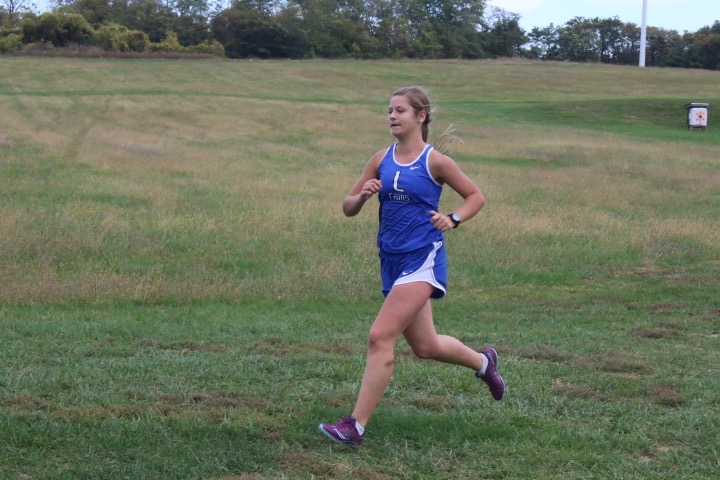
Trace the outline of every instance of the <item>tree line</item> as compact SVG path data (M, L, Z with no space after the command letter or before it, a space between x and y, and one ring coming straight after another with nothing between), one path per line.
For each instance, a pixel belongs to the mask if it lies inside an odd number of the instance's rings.
M21 52L30 49L53 49L76 45L92 46L115 52L143 52L162 51L205 53L232 58L414 58L431 59L444 58L477 59L508 57L521 57L548 60L634 64L638 62L640 46L640 27L633 23L625 23L616 18L574 18L562 25L533 28L529 33L520 28L518 14L487 6L487 0L232 0L228 7L214 0L52 0L52 11L38 14L25 5L26 0L0 0L0 53ZM720 20L695 32L680 32L648 26L646 57L650 66L720 69Z
M526 41L521 47L526 57L548 60L560 60L586 62L598 62L620 64L637 64L640 52L641 28L633 23L624 23L616 18L574 18L563 25L532 29L526 36ZM679 33L678 31L649 26L646 32L646 57L648 65L667 67L700 68L715 70L720 69L720 21L715 20L712 26L704 27L693 33L689 32Z

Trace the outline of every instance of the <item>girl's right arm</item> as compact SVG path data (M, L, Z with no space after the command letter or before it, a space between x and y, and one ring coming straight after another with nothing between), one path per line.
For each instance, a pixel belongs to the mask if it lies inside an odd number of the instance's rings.
M385 153L384 150L376 153L369 161L365 167L361 176L357 181L350 192L343 200L343 212L348 217L357 215L361 210L364 205L374 194L378 193L381 187L381 181L377 178L379 165Z

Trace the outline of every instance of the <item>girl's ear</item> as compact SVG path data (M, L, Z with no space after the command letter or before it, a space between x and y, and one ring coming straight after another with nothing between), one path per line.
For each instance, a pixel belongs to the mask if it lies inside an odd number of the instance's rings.
M419 122L419 123L423 124L425 121L427 117L427 112L423 110L419 112L418 113L417 118Z

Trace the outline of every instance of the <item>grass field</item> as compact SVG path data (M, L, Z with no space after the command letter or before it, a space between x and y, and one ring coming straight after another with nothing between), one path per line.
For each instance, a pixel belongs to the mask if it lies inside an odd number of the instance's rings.
M0 57L0 478L6 479L545 479L712 479L720 472L720 118L720 76L710 71L525 62L192 61L28 59ZM447 236L451 266L448 298L435 304L437 327L476 348L495 345L509 390L503 402L493 402L483 384L462 368L417 360L401 341L394 378L358 452L333 446L316 432L317 424L350 413L362 374L367 331L381 303L375 240L377 212L372 206L351 220L343 217L340 203L372 153L392 142L384 117L390 93L408 83L428 86L439 109L432 124L437 134L453 123L464 142L450 152L485 193L488 202L480 215ZM685 103L711 102L708 131L686 131ZM449 212L459 199L447 191L442 207Z

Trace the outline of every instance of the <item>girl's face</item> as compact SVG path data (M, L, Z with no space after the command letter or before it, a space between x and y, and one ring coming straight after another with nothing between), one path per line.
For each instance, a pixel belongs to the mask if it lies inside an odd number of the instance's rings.
M414 133L421 134L420 127L425 119L426 113L422 111L418 113L410 104L406 96L400 95L396 95L391 98L390 104L388 110L388 119L390 127L390 131L396 138L407 137Z

